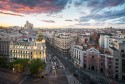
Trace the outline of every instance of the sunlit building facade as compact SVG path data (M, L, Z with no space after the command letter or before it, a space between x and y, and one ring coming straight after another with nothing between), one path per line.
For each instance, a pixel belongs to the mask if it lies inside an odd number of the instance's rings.
M46 56L46 51L45 40L39 41L35 41L37 40L33 41L27 41L29 42L23 41L11 42L10 45L10 60L14 60L15 59L20 58L31 59L29 60L34 59L35 59L39 58L45 60Z

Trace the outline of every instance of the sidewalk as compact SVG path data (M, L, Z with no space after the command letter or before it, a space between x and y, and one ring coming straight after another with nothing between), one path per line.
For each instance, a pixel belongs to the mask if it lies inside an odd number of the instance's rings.
M16 75L20 74L15 72L14 72L11 70L0 68L0 71L10 73Z

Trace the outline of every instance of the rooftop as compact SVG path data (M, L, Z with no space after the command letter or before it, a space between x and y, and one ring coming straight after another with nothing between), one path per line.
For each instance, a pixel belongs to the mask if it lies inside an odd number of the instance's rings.
M105 35L112 36L112 34L106 33L100 33L100 35Z

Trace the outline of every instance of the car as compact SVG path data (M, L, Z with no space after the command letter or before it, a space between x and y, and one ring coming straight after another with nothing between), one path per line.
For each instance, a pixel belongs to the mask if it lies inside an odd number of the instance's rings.
M79 75L76 73L73 74L74 77L78 77Z
M56 67L53 67L53 71L55 68Z
M63 67L64 66L60 66L61 70Z
M52 69L55 69L55 66L52 66Z
M56 62L53 63L56 65Z

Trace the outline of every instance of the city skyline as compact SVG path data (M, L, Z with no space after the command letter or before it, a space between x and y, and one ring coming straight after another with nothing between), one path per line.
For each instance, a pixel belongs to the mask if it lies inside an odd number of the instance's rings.
M125 26L125 11L124 13L125 7L125 0L36 0L38 1L34 0L1 0L0 3L0 26L7 26L5 27L12 26L23 26L24 24L27 20L32 23L33 23L35 27L50 28L99 28L110 27L110 26L118 28L124 28Z

